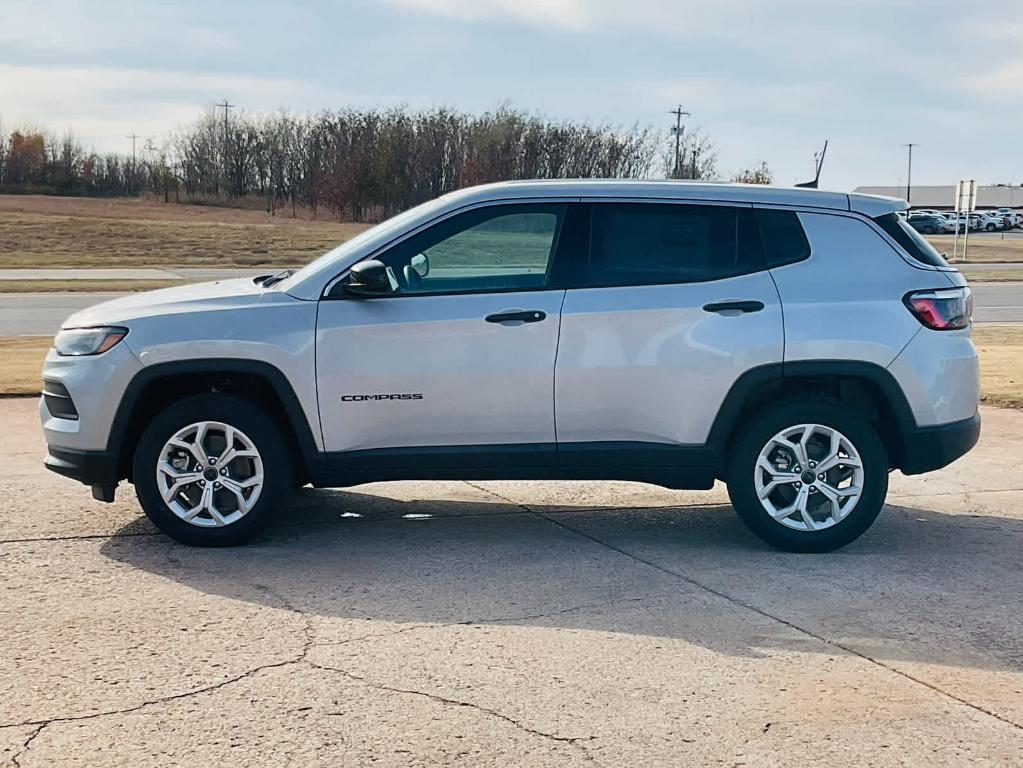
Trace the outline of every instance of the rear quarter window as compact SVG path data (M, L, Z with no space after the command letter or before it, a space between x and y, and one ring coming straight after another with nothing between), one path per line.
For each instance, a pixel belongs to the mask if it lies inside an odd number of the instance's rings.
M921 235L894 212L873 218L873 221L894 240L915 260L923 264L936 267L947 267L948 263L936 249Z

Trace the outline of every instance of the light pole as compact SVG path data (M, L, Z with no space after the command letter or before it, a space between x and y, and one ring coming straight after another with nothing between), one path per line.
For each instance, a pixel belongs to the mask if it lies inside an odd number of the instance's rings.
M908 150L907 186L906 187L906 199L907 203L910 203L911 191L911 181L912 159L913 147L920 145L912 143L903 144Z

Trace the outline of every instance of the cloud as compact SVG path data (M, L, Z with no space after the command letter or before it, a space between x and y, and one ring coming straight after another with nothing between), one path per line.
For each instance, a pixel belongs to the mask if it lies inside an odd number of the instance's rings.
M1023 57L1010 60L1002 65L975 75L961 76L956 81L959 88L964 91L979 99L1000 103L1023 96Z
M752 43L768 29L774 34L817 23L821 15L818 0L717 0L713 3L702 0L518 0L377 0L389 5L413 11L470 23L512 21L546 30L619 32L625 30L640 31L678 38L701 36L745 40ZM829 19L846 8L861 10L870 5L883 5L890 0L828 0L833 13L824 15Z
M574 30L588 26L591 19L589 4L582 0L490 0L483 2L476 0L384 0L390 4L406 9L440 16L466 22L496 21L509 19L537 26L553 26L558 28Z
M0 105L16 105L17 112L0 114L9 129L20 123L37 124L59 131L70 130L100 151L123 149L121 136L135 132L147 137L163 137L168 130L194 120L203 106L209 106L226 96L249 109L267 111L279 108L316 109L328 104L349 99L347 95L298 79L215 73L201 73L105 67L49 67L0 64Z

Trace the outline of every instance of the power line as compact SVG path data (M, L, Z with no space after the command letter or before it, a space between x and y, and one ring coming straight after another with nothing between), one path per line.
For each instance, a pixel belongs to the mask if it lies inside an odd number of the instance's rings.
M132 143L132 163L133 171L136 164L136 140L142 136L133 133L125 137L131 139Z
M125 138L130 138L132 142L132 157L131 178L130 183L132 191L134 191L136 182L136 170L137 166L136 161L136 140L142 137L134 133Z
M692 116L689 112L683 111L681 103L675 109L668 112L676 116L676 123L673 128L673 132L675 136L675 157L673 174L673 178L678 179L681 171L680 160L681 137L684 131L684 127L681 121L683 116Z
M228 168L227 164L228 152L228 138L229 134L228 121L229 110L235 108L235 105L230 104L225 96L224 102L214 105L218 108L223 108L224 112L224 117L223 156L223 171L225 198L227 195L227 186Z

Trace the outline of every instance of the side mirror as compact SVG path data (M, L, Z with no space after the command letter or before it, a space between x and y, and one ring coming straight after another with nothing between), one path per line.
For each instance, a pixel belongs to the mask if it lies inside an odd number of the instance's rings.
M395 293L397 287L397 283L392 276L388 267L378 260L371 259L357 263L351 267L348 278L343 284L345 293L362 297L387 295Z

